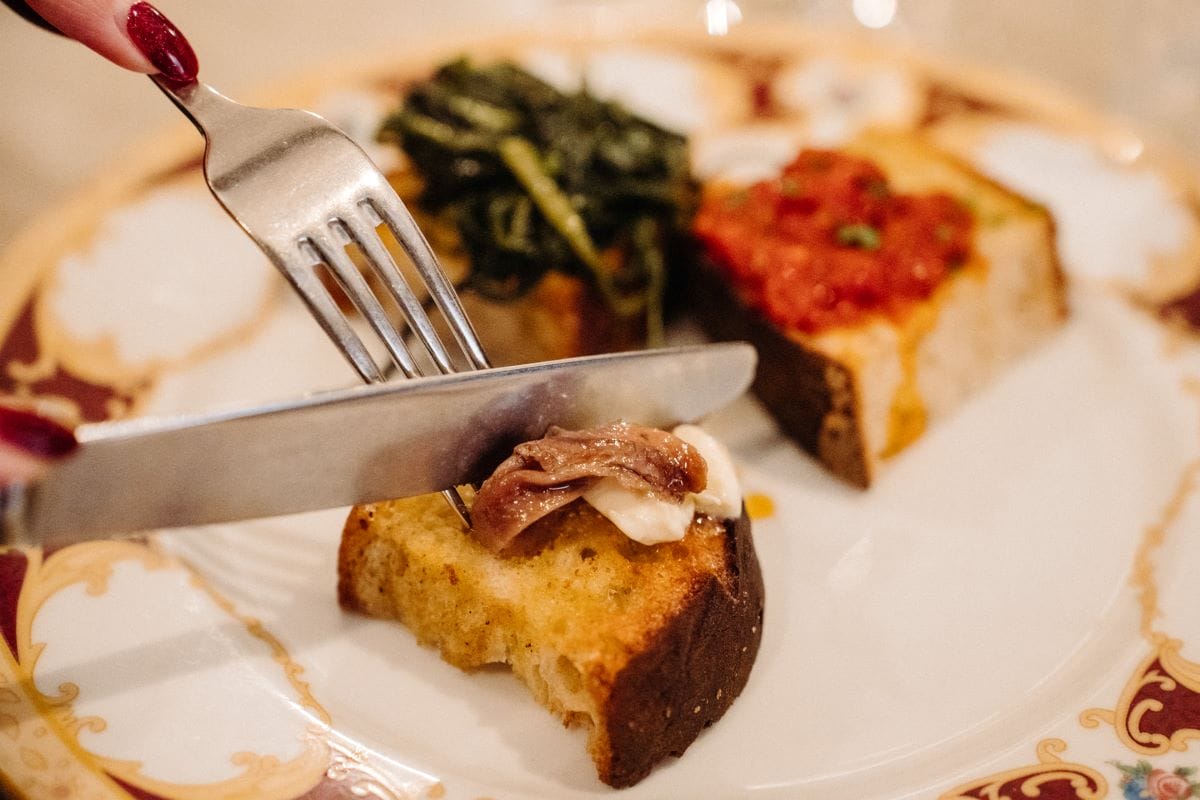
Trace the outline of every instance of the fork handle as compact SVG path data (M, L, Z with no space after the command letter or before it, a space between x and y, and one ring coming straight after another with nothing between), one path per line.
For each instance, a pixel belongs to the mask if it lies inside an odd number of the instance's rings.
M235 102L199 80L183 83L178 82L159 74L149 76L150 80L175 104L207 139L209 127L221 124L223 117L245 110L245 106Z

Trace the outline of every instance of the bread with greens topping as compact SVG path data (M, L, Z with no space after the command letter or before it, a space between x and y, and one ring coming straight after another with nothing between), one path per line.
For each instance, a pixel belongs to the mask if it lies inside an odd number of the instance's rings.
M567 92L508 62L480 64L464 59L443 64L431 77L408 87L402 102L384 121L380 137L402 146L412 171L422 179L416 203L455 230L470 266L465 282L475 296L515 309L510 318L523 319L538 337L547 333L536 326L545 318L537 295L550 295L601 327L567 331L564 342L575 351L594 352L630 344L662 343L668 263L682 240L697 188L690 174L686 139L589 92L586 86ZM524 360L519 351L510 359L499 342L497 361ZM485 302L473 317L489 312Z

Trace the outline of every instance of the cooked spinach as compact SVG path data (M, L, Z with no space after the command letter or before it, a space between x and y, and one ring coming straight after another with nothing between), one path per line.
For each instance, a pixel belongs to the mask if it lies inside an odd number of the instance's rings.
M472 262L470 285L479 292L496 299L513 298L532 288L547 271L558 271L590 279L609 308L620 317L644 319L650 343L662 342L662 300L666 283L667 250L686 228L696 203L696 185L690 176L685 139L632 114L617 103L603 101L586 92L564 93L510 63L478 66L465 59L447 64L408 93L402 106L385 120L380 137L401 144L425 182L420 201L428 210L445 213L454 221Z

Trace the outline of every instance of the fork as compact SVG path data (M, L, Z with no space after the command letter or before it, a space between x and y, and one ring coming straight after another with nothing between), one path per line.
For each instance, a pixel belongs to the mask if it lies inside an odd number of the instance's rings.
M205 136L204 174L216 199L279 269L317 321L365 382L382 382L392 368L377 362L320 279L320 270L326 268L381 341L395 367L408 378L425 374L399 330L394 326L383 305L346 250L356 248L398 306L409 329L421 343L438 373L456 372L455 361L440 338L422 304L376 231L385 225L405 251L451 331L469 369L489 368L490 364L454 288L444 274L432 249L395 191L362 149L340 130L312 112L288 109L264 109L238 104L198 80L183 85L157 74L151 78ZM466 525L470 514L455 488L442 493Z

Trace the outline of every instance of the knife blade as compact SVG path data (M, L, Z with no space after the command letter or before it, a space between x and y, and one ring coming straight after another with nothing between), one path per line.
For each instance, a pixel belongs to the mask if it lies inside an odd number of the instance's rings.
M552 425L577 429L620 419L661 428L695 420L737 398L751 383L757 358L752 347L740 342L587 357L356 387L317 394L298 400L215 414L86 424L76 430L80 445L76 453L37 482L0 491L0 533L5 544L56 546L118 534L271 516L416 495L483 480L517 443L539 437Z

